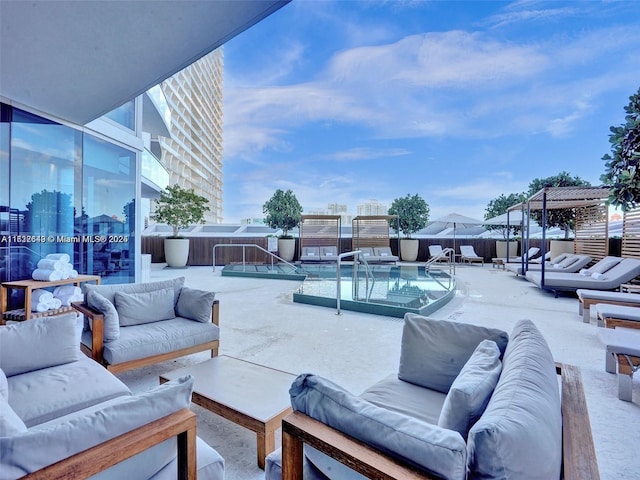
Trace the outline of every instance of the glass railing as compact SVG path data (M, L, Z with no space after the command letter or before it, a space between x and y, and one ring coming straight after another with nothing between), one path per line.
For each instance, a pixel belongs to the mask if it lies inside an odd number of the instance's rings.
M167 127L171 125L171 114L169 106L166 98L159 84L146 91L148 95L153 102L164 120Z
M169 184L169 173L160 162L156 156L145 148L142 154L141 171L141 175L148 180L152 182L161 189L165 189Z

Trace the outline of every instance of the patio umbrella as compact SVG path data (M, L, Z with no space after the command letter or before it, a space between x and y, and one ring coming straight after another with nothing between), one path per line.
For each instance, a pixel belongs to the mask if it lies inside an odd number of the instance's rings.
M508 222L510 226L515 226L525 222L527 217L525 213L520 210L510 212L506 213L493 217L482 222L483 225L501 225L507 226L507 215L508 217Z
M484 221L476 219L455 213L451 213L429 223L429 225L434 224L442 224L444 229L453 226L453 249L455 254L456 242L456 228L465 228L484 224Z

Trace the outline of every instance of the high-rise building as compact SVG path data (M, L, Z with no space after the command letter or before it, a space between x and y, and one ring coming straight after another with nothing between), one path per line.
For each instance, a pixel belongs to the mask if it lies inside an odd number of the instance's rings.
M205 214L205 221L209 223L221 223L223 213L223 175L222 171L223 149L223 48L218 48L161 83L161 88L167 100L171 114L170 130L173 138L159 137L161 152L161 161L170 174L170 184L177 184L185 188L193 188L196 193L209 199L210 211Z
M359 216L364 216L387 215L387 207L383 204L374 199L373 199L368 202L358 205L357 210Z

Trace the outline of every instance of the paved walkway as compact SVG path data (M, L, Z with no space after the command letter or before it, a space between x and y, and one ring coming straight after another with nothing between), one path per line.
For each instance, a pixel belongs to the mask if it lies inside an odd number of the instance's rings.
M295 373L310 372L325 376L357 394L384 376L397 371L403 320L348 311L337 317L333 309L293 303L291 294L301 282L295 281L224 277L210 267L191 267L187 269L167 269L161 264L153 264L151 280L185 276L187 286L215 291L221 303L221 354L226 354ZM501 328L510 333L517 320L528 318L536 324L546 338L557 361L581 366L596 449L602 479L640 479L640 458L633 453L640 440L640 375L634 380L632 404L617 399L617 377L604 371L604 348L598 339L594 318L590 324L584 324L578 313L578 301L570 296L556 298L509 272L485 266L457 266L458 292L450 303L431 315L433 317ZM221 453L226 460L226 480L257 480L265 477L255 464L255 435L194 405L198 418L198 434ZM207 359L203 353L118 375L135 391L142 391L157 385L159 373Z

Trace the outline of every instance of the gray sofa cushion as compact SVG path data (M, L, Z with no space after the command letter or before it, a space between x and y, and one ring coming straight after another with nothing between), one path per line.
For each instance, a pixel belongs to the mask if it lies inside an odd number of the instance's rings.
M402 338L400 364L398 375L400 379L447 394L453 382L478 345L482 340L489 339L495 341L502 353L505 349L508 341L508 335L504 331L467 324L433 319L410 313L406 313Z
M446 397L444 393L422 387L399 379L397 374L391 374L365 390L359 397L382 408L415 418L422 421L436 425Z
M103 341L106 342L115 340L119 338L120 334L118 313L113 303L98 292L93 290L87 291L86 299L88 306L100 312L103 316ZM89 326L91 330L94 327L90 321Z
M207 291L183 287L181 290L175 309L176 315L204 323L211 322L212 318L212 307L215 297L215 293Z
M69 413L78 411L114 398L131 395L129 388L102 366L89 358L82 355L78 361L71 363L9 377L9 401L16 412L23 420L28 427L34 426Z
M152 291L136 293L115 292L115 306L118 314L120 326L130 326L156 322L173 318L176 316L174 308L173 293L172 287Z
M172 352L181 349L191 347L219 339L219 328L212 323L202 323L179 317L165 321L126 327L121 327L121 334L119 339L105 344L103 354L106 361L112 365L155 355ZM91 337L90 332L83 332L81 341L87 346L91 347Z
M11 478L19 477L55 462L181 409L189 407L193 383L193 377L183 377L136 396L123 398L121 402L85 416L77 417L66 422L40 427L35 427L24 433L10 437L0 438L0 460L4 476ZM169 440L105 471L93 478L149 478L159 471L176 456L176 440Z
M184 285L185 277L178 277L178 278L160 281L142 283L122 284L116 284L96 285L87 283L83 284L84 292L95 291L99 293L112 303L115 304L115 292L134 293L140 293L169 288L174 288L174 306L177 302L179 297L180 291Z
M7 378L3 370L0 367L0 396L2 396L8 399L8 385Z
M560 397L554 360L546 342L534 324L527 319L516 323L504 356L502 373L484 414L470 430L468 442L469 479L508 478L545 480L560 478L562 455L562 422Z
M58 316L38 318L23 322L4 326L0 328L0 367L8 377L35 370L77 361L80 355L76 332L76 313L70 313Z
M4 396L0 396L0 437L4 437L16 435L26 432L27 428L25 424L15 412L9 404L7 400Z
M200 438L196 437L197 473L196 478L207 480L224 480L224 469L225 463L220 454ZM173 459L169 464L148 480L174 480L178 478L177 471L177 460Z
M265 469L265 480L282 480L282 449L280 448L266 456ZM312 463L303 458L303 476L304 480L327 480L327 477L314 467ZM309 450L305 447L305 453ZM354 471L353 473L357 475Z
M484 340L478 346L459 374L454 381L447 395L437 424L441 427L457 431L466 439L470 428L482 415L498 381L502 367L500 360L500 352L494 341Z
M299 376L292 384L290 392L293 409L304 413L338 430L394 456L405 460L428 472L447 479L464 479L466 475L466 445L459 433L444 429L376 406L350 393L331 382L315 375L305 374Z

